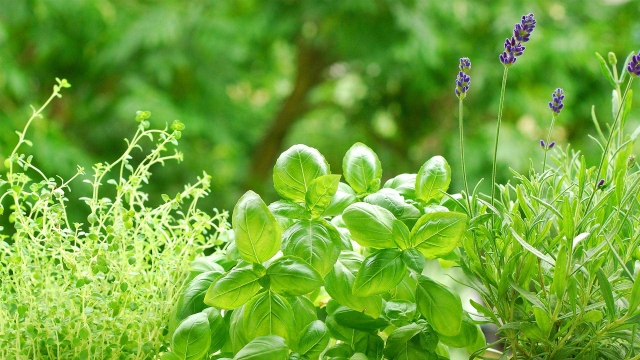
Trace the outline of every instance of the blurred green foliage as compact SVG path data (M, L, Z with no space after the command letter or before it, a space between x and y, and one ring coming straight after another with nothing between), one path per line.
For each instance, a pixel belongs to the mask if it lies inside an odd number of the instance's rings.
M552 136L562 147L569 143L593 155L597 151L585 134L594 132L590 114L592 103L601 122L611 122L609 86L601 75L594 53L617 52L620 65L631 51L640 49L640 7L636 1L614 0L525 1L521 0L402 0L281 0L189 1L167 0L17 0L0 2L0 152L4 157L17 140L13 130L21 129L30 111L27 105L40 103L49 94L55 76L67 78L74 88L51 108L46 119L37 121L28 137L34 141L34 162L46 173L58 173L68 179L79 165L89 168L98 161L112 161L127 147L123 139L135 132L135 111L151 110L153 123L169 123L178 118L187 124L181 144L186 163L154 170L151 203L160 202L160 193L174 194L204 170L213 176L207 207L230 208L246 188L260 190L267 200L275 198L269 179L276 156L290 145L301 142L319 149L339 174L342 154L357 140L366 143L379 154L387 177L414 169L435 154L447 157L454 172L453 192L461 188L457 147L457 101L453 92L459 56L472 58L472 86L465 102L469 181L473 183L489 176L502 70L498 58L503 43L522 14L534 12L538 23L524 54L509 73L499 160L499 181L510 179L509 166L523 172L530 157L540 161L543 153L536 142L543 137L552 116L547 104L555 87L565 88L565 107ZM637 125L638 109L632 111L629 126Z

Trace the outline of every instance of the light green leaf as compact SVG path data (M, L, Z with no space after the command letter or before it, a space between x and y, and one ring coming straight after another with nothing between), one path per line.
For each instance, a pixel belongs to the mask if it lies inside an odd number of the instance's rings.
M331 337L329 332L324 323L320 320L316 320L308 325L302 332L298 344L297 352L312 360L317 360L322 352L327 348Z
M342 219L356 242L363 246L377 248L396 248L393 231L393 222L395 218L391 212L379 206L365 203L355 203L346 208L342 215Z
M308 210L313 218L319 218L330 204L337 191L340 178L340 175L323 175L313 180L310 184L305 195L305 203Z
M556 258L556 266L554 267L553 284L557 298L562 299L566 288L567 267L568 256L567 253L567 249L563 244L560 249Z
M417 308L415 303L410 301L402 300L391 300L386 302L384 312L385 317L394 325L398 327L404 326L410 323L414 320L416 313Z
M292 331L294 327L292 309L286 299L272 291L269 290L255 296L251 301L247 303L244 309L244 324L245 330L249 339L255 338L260 336L275 335L282 337L287 341L291 338Z
M291 226L283 235L283 241L282 250L285 255L292 255L300 258L312 267L323 277L329 272L337 259L340 252L340 244L335 244L330 232L320 221L311 221L303 220Z
M237 353L233 360L287 360L289 351L284 339L278 336L262 336L256 338L250 342Z
M338 188L329 205L325 210L323 216L334 216L342 214L345 208L354 203L357 202L356 194L352 188L347 184L339 182Z
M359 254L353 252L345 251L340 254L338 260L325 278L325 289L332 298L339 303L366 314L372 317L376 318L381 314L382 308L382 299L380 295L364 297L357 296L352 294L353 285L358 271L363 260Z
M293 339L297 339L302 333L303 329L313 321L317 320L317 310L313 303L309 299L304 296L297 296L293 297L287 297L286 300L290 305L293 311L293 320L294 324L293 333Z
M356 143L348 150L343 160L343 172L345 179L354 190L358 193L371 193L377 191L380 186L380 181L382 174L382 170L380 162L376 154L368 147L361 143Z
M465 214L453 212L434 212L423 215L414 226L411 233L411 245L421 251L427 259L433 259L448 254L456 248L463 233L466 229L467 223L467 217Z
M214 353L222 348L228 340L229 336L229 331L224 319L219 310L215 308L211 307L202 311L207 315L211 334L211 340L209 348L209 352L210 354Z
M191 315L202 311L208 306L204 304L205 296L212 282L225 274L220 271L209 271L200 274L187 284L178 302L176 314L177 321L181 321Z
M613 321L615 318L615 312L616 312L612 287L607 277L601 269L596 270L596 276L600 287L600 291L604 299L606 305L607 313L609 320Z
M244 316L244 305L232 311L229 323L229 334L231 342L231 347L234 353L239 351L250 341L247 337L247 331L245 331Z
M601 320L602 320L603 316L602 312L599 310L592 310L584 313L581 319L582 322L597 322Z
M438 334L452 337L459 333L462 325L463 312L462 311L462 304L459 296L443 285L421 274L418 278L418 285L416 293L416 303L419 311Z
M417 335L422 331L422 327L414 323L398 328L389 334L386 345L384 351L384 356L390 359L394 359L402 353L406 353L408 344L411 339Z
M229 273L213 282L209 288L205 296L204 303L208 305L223 309L234 309L246 303L250 299L262 288L258 282L259 278L250 268L235 268Z
M629 300L629 312L634 313L637 309L640 304L640 275L636 275L636 278L634 282Z
M269 259L279 251L281 243L281 230L275 218L258 194L252 191L248 191L240 199L236 205L233 212L233 228L235 235L235 240L236 246L243 260L253 263L261 263Z
M446 160L441 156L435 156L430 159L422 166L417 174L415 188L417 198L418 198L426 202L435 201L439 201L443 197L443 193L448 189L451 179L451 170Z
M402 221L398 220L394 220L393 223L393 229L392 229L394 240L397 245L401 250L408 249L411 245L411 239L410 232L408 228Z
M440 341L444 344L452 347L461 348L467 347L473 345L476 341L478 335L481 331L478 325L474 323L472 319L468 315L464 314L460 330L458 334L453 336L448 336L441 334L438 336Z
M383 249L374 253L365 259L355 279L353 287L353 294L361 297L381 294L390 290L399 284L402 280L406 273L406 266L402 260L402 251L395 249Z
M361 312L349 308L345 306L340 306L332 315L337 323L337 324L348 328L364 331L371 331L384 328L388 326L389 322L382 317L374 318Z
M297 220L306 219L310 219L311 217L310 213L306 210L304 206L287 200L280 200L270 204L268 207L280 225L281 229L285 230Z
M406 221L410 224L415 223L421 215L420 210L414 206L405 202L404 198L394 189L384 188L376 192L369 195L364 198L364 201L370 204L380 206L388 210L399 220Z
M305 199L305 195L312 181L316 178L330 173L328 164L325 159L316 149L300 144L291 147L280 155L276 162L274 169L273 178L275 190L284 198L294 202L303 203Z
M283 256L274 261L267 270L267 274L270 280L270 288L274 291L285 296L295 296L307 294L324 285L323 277L312 267L301 259L294 256Z
M402 251L402 260L407 267L414 271L418 274L421 274L423 270L426 265L426 260L423 254L419 251L414 248L410 248Z
M401 174L389 180L384 184L383 188L387 188L394 189L401 195L406 199L415 199L415 186L416 182L417 174Z
M211 339L211 334L207 314L201 312L190 316L180 323L172 338L171 345L172 352L180 359L198 360L203 358L208 353Z

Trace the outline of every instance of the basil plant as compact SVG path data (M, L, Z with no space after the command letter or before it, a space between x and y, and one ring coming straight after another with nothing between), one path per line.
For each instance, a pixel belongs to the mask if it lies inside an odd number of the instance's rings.
M170 352L164 355L164 359L373 359L449 359L449 347L463 347L473 351L483 348L486 340L479 327L463 310L460 297L444 285L432 279L423 271L427 260L456 257L459 242L467 227L467 215L451 210L456 203L446 192L450 183L451 171L445 159L439 155L429 159L416 174L402 174L382 184L382 168L377 155L366 145L357 142L346 154L343 163L343 176L331 173L328 163L317 150L303 145L292 146L279 157L274 168L273 178L275 189L282 199L268 205L254 191L248 191L237 202L232 215L233 239L224 251L195 260L192 266L192 277L186 286L177 305Z

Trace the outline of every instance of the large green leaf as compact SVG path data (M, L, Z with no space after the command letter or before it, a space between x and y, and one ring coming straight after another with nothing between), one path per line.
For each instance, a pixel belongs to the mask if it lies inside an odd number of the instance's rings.
M203 311L203 313L207 314L210 329L211 333L211 340L209 350L210 354L214 353L222 348L228 340L229 336L229 330L227 325L223 317L218 309L210 307Z
M304 206L287 200L280 200L270 204L268 207L276 219L281 228L281 229L285 230L297 220L306 219L310 219L311 216Z
M459 333L453 336L447 336L443 334L439 334L439 340L444 344L449 346L458 348L462 348L474 345L480 333L482 332L478 325L474 323L472 319L468 315L464 314L461 327Z
M278 336L262 336L256 338L250 342L237 353L233 359L234 360L287 360L289 356L289 350L284 339Z
M403 197L394 189L384 188L376 192L365 197L364 201L371 204L380 206L390 211L397 219L408 222L410 225L416 222L421 215L420 210L414 206L405 202Z
M304 328L312 322L318 319L317 314L317 310L313 303L305 296L296 296L294 297L287 297L286 299L293 311L293 318L294 326L292 335L294 340L298 338L302 332Z
M364 260L361 267L356 276L353 287L353 294L359 296L369 296L383 293L389 291L401 282L406 273L406 266L402 260L402 251L398 249L382 249L372 254Z
M338 184L338 188L329 205L325 211L323 215L326 216L334 216L342 214L345 208L357 201L356 194L352 188L347 184L341 182Z
M291 226L283 235L283 239L282 250L285 255L292 255L300 258L310 265L323 277L329 272L337 259L340 252L340 243L336 244L332 238L330 231L319 221L309 221L303 220Z
M391 212L379 206L361 202L353 204L346 208L342 215L342 219L356 242L358 242L361 246L377 248L395 248L397 247L394 241L393 224L395 218Z
M368 315L345 306L340 306L332 315L339 325L349 328L364 331L370 331L387 327L390 323L383 317L374 318Z
M321 354L328 346L330 339L330 334L327 328L323 322L319 320L316 320L308 325L302 332L298 342L297 352L305 356L311 360L317 360Z
M332 201L333 198L337 191L340 178L340 175L323 175L313 180L310 184L305 195L305 203L308 210L313 218L318 218L323 214Z
M190 316L180 323L172 338L171 345L172 352L180 359L196 360L201 359L208 353L211 340L211 332L207 314L201 312Z
M382 299L380 295L376 295L364 297L357 296L352 294L353 285L358 271L363 260L361 254L347 251L343 251L340 255L338 260L325 278L325 289L330 296L336 301L341 304L376 318L381 314L382 308Z
M416 293L416 302L418 310L422 314L437 333L451 337L456 335L460 332L463 316L462 305L460 297L443 285L421 274L418 278L418 285Z
M244 316L244 305L232 311L229 322L229 334L231 342L231 347L234 353L239 351L250 341L247 337L247 331L245 331Z
M401 195L406 199L415 199L415 189L417 174L401 174L389 180L384 184L383 188L387 188L394 189Z
M391 290L391 295L392 299L399 300L405 300L415 302L415 295L417 284L417 282L411 272L407 272L407 273L401 282L395 288Z
M466 229L467 223L467 215L453 212L434 212L423 215L415 225L411 232L411 245L421 251L427 259L433 259L448 254L456 248L463 233Z
M235 235L235 244L243 260L253 263L261 263L271 258L280 249L281 241L281 230L275 218L258 194L252 191L248 191L240 199L236 205L233 212L233 227Z
M270 288L274 291L285 296L295 296L307 294L320 287L324 284L322 276L312 267L301 259L294 256L283 256L272 263L267 270L267 274L270 280Z
M273 175L274 186L276 191L284 198L299 203L303 203L305 199L305 195L312 181L318 177L329 174L329 166L324 158L316 149L300 144L291 147L280 155L275 164Z
M205 296L204 303L208 305L223 309L234 309L244 304L256 294L260 290L259 277L249 268L235 268L229 273L213 282L209 288Z
M343 160L343 172L345 179L354 190L358 193L371 193L377 191L380 187L380 181L382 174L382 170L380 162L375 152L365 145L361 143L355 143L347 152Z
M224 274L222 271L209 271L200 274L187 284L178 302L176 314L177 321L181 321L191 315L200 312L208 306L204 304L205 296L212 282Z
M389 359L394 359L400 356L401 354L409 352L408 346L411 339L416 336L422 331L422 327L414 323L398 328L389 334L384 351L384 355Z
M261 336L270 335L277 335L283 338L287 341L291 338L294 324L293 319L292 309L286 299L272 291L268 290L255 296L251 301L247 303L244 309L244 326L249 339Z
M415 190L417 198L418 198L426 202L435 201L439 201L444 195L442 192L448 189L451 179L451 170L446 160L441 156L434 156L426 162L420 169L416 178Z

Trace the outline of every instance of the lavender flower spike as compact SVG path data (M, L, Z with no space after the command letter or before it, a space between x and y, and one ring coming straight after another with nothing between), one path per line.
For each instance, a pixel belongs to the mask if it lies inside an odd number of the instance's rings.
M639 50L638 54L633 55L631 60L628 64L627 69L628 71L631 75L640 76L640 52Z
M464 58L460 58L459 69L461 71L465 73L467 73L471 68L471 63L469 58L465 57Z
M565 97L563 90L561 88L557 88L552 94L552 102L549 102L549 108L557 115L559 115L564 106L563 101Z
M540 146L544 149L546 149L546 145L545 141L541 139L540 142Z
M466 72L470 70L471 66L471 62L470 62L469 58L460 58L459 68L460 70L457 76L456 81L456 87L454 91L456 95L460 100L464 99L469 88L470 82L470 76Z
M516 24L513 33L514 35L510 38L506 39L504 45L504 52L499 57L500 61L507 67L509 67L515 63L518 57L522 55L525 49L525 47L521 44L530 40L530 36L536 25L536 21L533 14L526 15L523 15L520 23Z
M522 15L521 22L515 25L514 32L514 36L516 40L523 43L529 41L530 36L536 25L536 19L535 21L534 16L531 12L529 15Z

